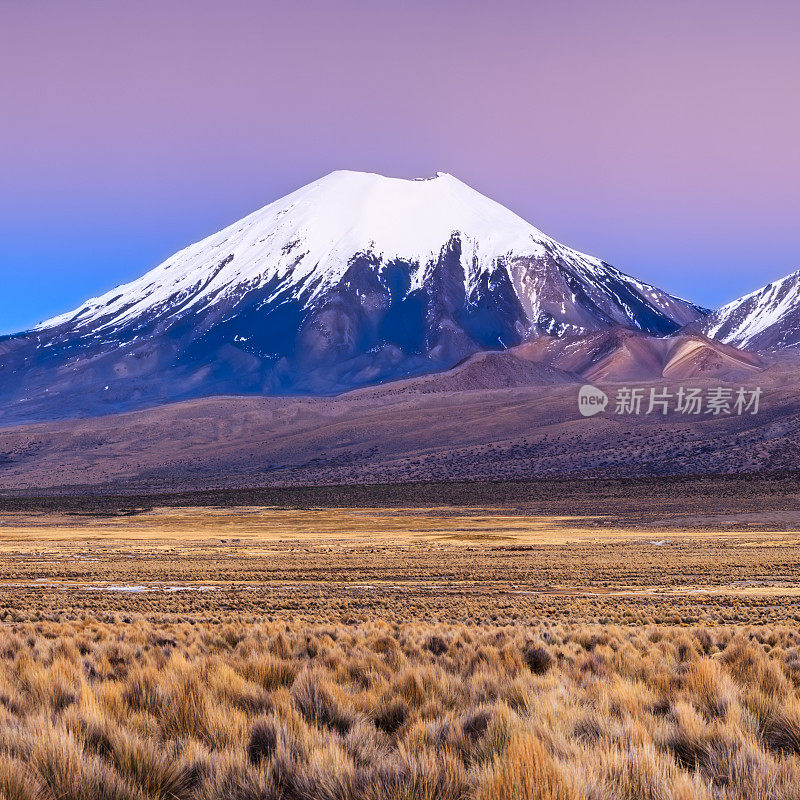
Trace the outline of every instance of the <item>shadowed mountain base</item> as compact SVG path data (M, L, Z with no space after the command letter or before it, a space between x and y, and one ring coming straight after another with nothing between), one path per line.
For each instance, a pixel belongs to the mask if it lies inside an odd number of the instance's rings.
M763 388L758 414L709 414L647 413L647 399L638 415L616 414L613 399L623 386L602 383L612 400L605 412L587 419L577 412L578 385L525 386L453 392L448 383L459 379L456 371L329 398L222 397L185 402L127 414L0 429L3 490L43 491L58 487L91 487L90 492L138 491L157 492L220 488L446 481L702 474L737 474L796 469L800 430L800 397L793 368L774 365L742 382L750 388ZM651 388L676 395L682 386L695 386L708 394L720 381L713 379L629 384L627 388L641 388L646 399Z

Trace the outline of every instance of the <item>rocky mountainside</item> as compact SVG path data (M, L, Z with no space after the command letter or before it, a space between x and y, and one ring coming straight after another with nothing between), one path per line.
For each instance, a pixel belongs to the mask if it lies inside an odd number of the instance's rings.
M800 346L800 270L725 305L698 324L697 328L708 336L737 346L757 350L777 350Z

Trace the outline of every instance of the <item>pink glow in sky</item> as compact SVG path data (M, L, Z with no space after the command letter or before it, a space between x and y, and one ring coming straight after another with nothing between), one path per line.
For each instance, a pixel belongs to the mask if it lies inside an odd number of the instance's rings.
M0 6L0 332L23 328L141 274L172 252L334 168L350 168L411 177L447 171L508 206L562 242L604 258L626 271L711 307L800 267L800 4L787 2L406 2L114 2L12 2Z

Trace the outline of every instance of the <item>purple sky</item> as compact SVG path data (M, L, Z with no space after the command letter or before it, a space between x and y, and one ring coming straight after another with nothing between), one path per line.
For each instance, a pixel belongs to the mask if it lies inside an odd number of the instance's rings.
M800 5L795 2L417 2L150 2L7 0L0 10L0 331L19 330L143 273L173 252L332 169L350 168L412 178L446 170L506 205L557 239L699 303L714 306L800 267Z

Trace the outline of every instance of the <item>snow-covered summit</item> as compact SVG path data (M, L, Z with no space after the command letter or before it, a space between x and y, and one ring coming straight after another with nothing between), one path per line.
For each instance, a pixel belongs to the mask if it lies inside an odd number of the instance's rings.
M306 306L341 281L355 256L365 254L385 265L398 261L412 266L407 293L421 287L443 249L455 234L460 240L460 260L468 290L504 261L514 258L542 258L551 252L585 272L605 272L602 261L562 246L511 211L448 174L422 180L408 180L361 172L336 171L270 204L218 232L178 252L139 279L90 300L80 308L42 323L39 330L71 322L80 326L116 327L140 316L200 310L227 297L261 287L270 287L270 294L301 299ZM630 284L647 294L658 291L629 278ZM527 296L528 305L538 308L538 298Z

